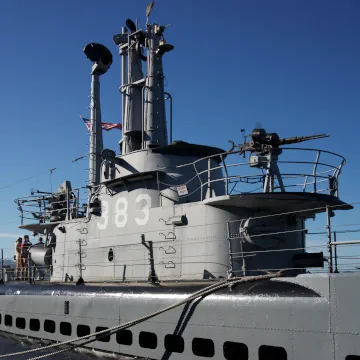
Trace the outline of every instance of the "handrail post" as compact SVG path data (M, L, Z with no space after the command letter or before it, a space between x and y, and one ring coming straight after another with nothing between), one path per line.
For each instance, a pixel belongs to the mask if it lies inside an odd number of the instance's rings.
M307 177L306 175L305 180L303 187L303 192L306 192L307 183L308 179L308 175Z
M141 135L142 141L141 149L144 149L144 135L145 117L145 104L144 106L145 97L144 92L146 88L145 84L142 89L142 131Z
M67 220L70 220L70 193L69 189L67 189L66 196L66 200L67 214L66 216Z
M80 189L78 189L77 192L77 201L76 214L76 218L79 218L79 214L80 198Z
M339 273L338 269L337 258L337 247L338 246L334 245L334 257L335 265L335 269L334 273ZM333 243L336 243L336 231L334 232L333 233L334 238Z
M157 186L158 190L159 202L159 206L162 206L162 195L160 191L160 186L159 173L157 170L156 172Z
M207 189L207 193L209 194L205 196L209 196L209 198L212 198L212 194L211 179L211 160L212 159L208 158L208 173L207 186L208 184Z
M332 248L331 229L331 219L330 221L331 215L331 211L328 205L326 207L327 223L327 227L326 225L327 230L328 244L327 243L328 251L328 261L329 273L333 273L332 258Z
M231 238L230 225L228 221L227 221L226 225L227 231L228 246L229 258L229 268L227 272L227 277L228 279L232 278L234 274L233 271L233 267L232 248L232 242Z
M203 184L200 176L197 170L195 163L193 163L193 166L196 174L200 182L200 186L201 198L201 202L203 199Z
M78 242L79 242L79 270L80 278L82 278L82 246L81 242L82 242L80 238Z
M4 261L3 251L3 247L1 250L1 268L2 272L1 270L2 276L0 284L1 283L5 283L4 268L4 264L3 259Z
M228 195L228 186L229 184L228 173L225 161L222 154L220 154L220 157L221 161L223 164L224 169L226 177L226 184L225 188L226 194L224 195Z
M314 193L318 192L317 191L317 179L316 175L317 167L321 152L321 150L319 150L318 149L316 158L313 171L314 185Z
M171 94L167 92L164 92L164 95L167 95L170 100L170 118L169 125L170 123L169 136L169 143L171 146L172 142L172 127L173 123L172 119L173 111L173 100Z
M27 276L29 284L33 283L32 282L31 265L30 263L31 259L31 255L29 251L29 247L27 250L28 250L27 257Z

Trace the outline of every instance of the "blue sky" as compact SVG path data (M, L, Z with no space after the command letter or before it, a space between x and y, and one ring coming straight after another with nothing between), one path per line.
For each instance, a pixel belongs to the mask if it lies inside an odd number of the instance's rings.
M157 0L150 20L163 24L173 24L165 33L167 41L175 46L175 50L166 56L164 68L168 83L167 90L174 96L174 139L213 145L228 148L227 140L231 139L238 143L242 140L241 127L250 131L258 121L269 131L277 131L283 136L304 135L327 132L331 138L314 142L310 145L342 153L348 160L340 180L341 197L347 201L358 201L358 166L360 75L360 25L358 19L360 2L353 0L338 1L328 0L222 0L171 1ZM140 24L144 23L146 0L127 1L111 0L102 3L94 0L33 1L2 0L0 13L1 125L0 139L1 165L0 193L2 202L0 209L0 238L4 247L13 246L14 234L23 234L17 227L17 211L12 199L27 194L31 188L50 190L49 169L56 167L52 179L54 187L66 179L72 181L73 185L83 185L87 175L87 159L73 164L72 160L88 152L88 135L79 115L88 116L91 64L81 51L88 42L101 42L113 52L114 62L110 70L102 79L102 108L103 120L109 122L121 122L121 99L117 90L120 83L120 62L116 46L112 44L112 36L120 31L127 17L134 19L138 16ZM117 150L121 132L115 130L104 134L104 146ZM355 222L358 215L347 215Z

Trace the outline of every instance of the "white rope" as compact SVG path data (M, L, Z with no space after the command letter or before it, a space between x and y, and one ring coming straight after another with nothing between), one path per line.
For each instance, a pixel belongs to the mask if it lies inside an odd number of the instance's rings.
M282 276L281 272L278 273L255 276L251 276L244 278L234 278L226 280L220 283L213 284L203 289L198 291L182 300L159 311L149 314L138 319L97 332L77 338L68 340L60 343L57 343L42 347L14 353L0 355L0 358L4 358L23 355L35 352L37 352L73 343L81 340L85 340L95 336L97 336L97 338L89 340L80 344L76 344L72 348L60 350L49 354L40 355L40 356L29 359L30 360L37 360L52 356L65 352L92 342L97 340L98 336L104 334L109 335L109 333L124 329L136 325L149 319L187 303L197 298L208 295L220 289L242 283L252 282L262 280L269 280L269 279Z

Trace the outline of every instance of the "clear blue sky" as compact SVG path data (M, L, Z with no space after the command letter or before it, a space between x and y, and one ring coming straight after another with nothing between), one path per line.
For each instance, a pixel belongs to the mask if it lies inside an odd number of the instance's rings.
M310 144L344 154L348 161L340 181L342 199L349 201L358 201L359 154L360 42L359 1L353 0L336 1L330 0L246 0L189 0L173 1L157 0L151 19L161 24L173 24L166 32L167 41L175 46L175 50L166 56L165 71L168 82L167 90L174 96L174 139L207 144L228 148L228 138L241 143L240 128L250 131L258 121L269 131L277 131L283 136L303 135L326 132L332 137ZM0 192L2 204L0 208L0 236L4 247L13 246L14 236L22 233L16 226L17 211L13 199L18 196L28 194L31 188L49 190L49 168L57 167L52 177L54 186L66 179L71 180L74 185L83 185L87 175L87 159L72 165L70 160L88 153L88 135L79 115L88 116L91 64L81 51L88 42L100 42L107 46L115 56L113 66L102 79L102 108L103 120L109 122L121 122L121 100L117 90L120 83L120 62L116 46L112 44L112 36L120 31L126 19L139 17L140 24L144 24L144 14L148 0L124 1L114 0L102 2L93 0L63 1L31 0L2 0L0 16L0 68L2 72L0 85L1 125L0 140L1 166ZM117 130L104 134L105 147L116 149L121 133ZM35 177L17 184L17 182L31 176Z

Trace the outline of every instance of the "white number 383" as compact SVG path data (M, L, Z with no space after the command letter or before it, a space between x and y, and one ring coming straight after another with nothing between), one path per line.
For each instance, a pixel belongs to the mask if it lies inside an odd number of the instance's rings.
M118 198L115 203L113 217L114 215L114 224L119 228L125 227L127 223L128 219L128 198ZM138 226L142 226L146 225L149 220L150 215L151 201L151 197L147 194L139 194L135 200L136 204L140 204L141 208L140 210L142 214L138 217L135 217L135 221ZM98 230L103 230L107 228L109 220L109 202L101 200L101 204L102 208L101 219L97 224Z

